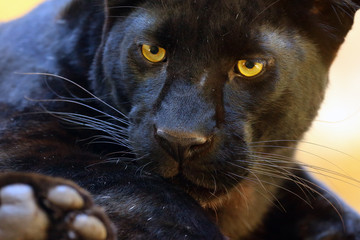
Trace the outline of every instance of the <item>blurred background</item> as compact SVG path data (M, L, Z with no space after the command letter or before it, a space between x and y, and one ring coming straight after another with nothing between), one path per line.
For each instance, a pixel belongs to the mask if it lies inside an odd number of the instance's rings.
M320 179L333 190L342 196L346 202L353 206L360 212L360 182L355 181L355 179L360 179L360 59L360 13L358 13L355 22L355 26L348 36L337 58L332 67L330 75L330 84L324 104L318 116L311 129L306 135L303 142L299 147L297 158L306 164L315 166L309 169ZM7 21L22 16L44 0L0 0L0 22Z

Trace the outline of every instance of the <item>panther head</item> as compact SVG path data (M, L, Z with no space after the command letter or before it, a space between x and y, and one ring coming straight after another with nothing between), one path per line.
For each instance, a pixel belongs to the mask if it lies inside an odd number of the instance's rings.
M111 93L109 100L128 115L130 120L129 141L140 165L150 171L157 173L182 187L196 199L204 204L225 195L231 190L242 184L262 185L258 182L279 185L282 178L273 180L282 168L295 163L291 159L298 141L311 124L322 101L328 80L328 69L352 24L356 6L352 1L320 0L270 0L231 0L227 1L189 0L108 1L106 5L106 18L102 43L93 68L94 90L99 96Z

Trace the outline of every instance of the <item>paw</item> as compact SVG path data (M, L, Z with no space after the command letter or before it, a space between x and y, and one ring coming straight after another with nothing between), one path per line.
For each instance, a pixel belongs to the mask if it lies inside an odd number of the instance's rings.
M13 240L17 239L26 240L75 240L79 239L84 240L106 240L115 239L112 225L102 210L93 204L89 194L74 184L64 180L29 174L1 174L0 179L0 240Z

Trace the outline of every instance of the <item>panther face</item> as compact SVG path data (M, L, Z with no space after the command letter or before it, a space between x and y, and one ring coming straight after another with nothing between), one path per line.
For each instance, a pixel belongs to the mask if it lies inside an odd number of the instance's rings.
M327 36L309 38L307 33L320 30L315 25L311 27L311 21L322 16L306 4L300 5L294 2L290 7L285 1L247 1L243 0L215 1L202 0L168 1L153 0L128 9L124 13L109 9L108 23L100 56L103 64L100 68L102 79L95 84L111 94L111 99L117 106L128 114L130 121L129 140L140 167L157 173L182 187L196 199L204 203L225 195L228 191L245 183L258 184L259 179L270 181L271 175L262 173L261 169L272 167L276 174L281 165L289 165L297 142L310 125L321 103L327 82L328 69L337 48L322 48L318 46ZM309 18L299 23L295 11L306 13ZM271 162L270 156L283 157L283 161ZM329 45L338 46L342 36L340 40L328 41Z

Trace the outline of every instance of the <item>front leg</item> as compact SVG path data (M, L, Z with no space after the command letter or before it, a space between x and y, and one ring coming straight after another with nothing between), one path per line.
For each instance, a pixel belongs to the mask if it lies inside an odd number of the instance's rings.
M134 172L135 168L128 166L127 170L111 171L104 175L89 171L87 180L94 193L95 202L104 207L110 218L114 223L113 225L102 209L96 206L87 192L68 180L40 175L23 173L0 173L0 240L6 240L20 239L25 240L102 240L125 239L168 240L173 239L182 240L225 240L223 236L209 217L197 203L179 189L174 188L160 177L150 174L138 175ZM115 235L114 224L118 233ZM118 175L115 177L108 177L112 175ZM87 185L86 180L82 183Z
M138 166L120 160L118 163L105 161L92 151L86 151L76 144L75 138L85 139L70 133L55 121L38 117L34 119L34 115L16 114L19 118L13 126L11 122L5 122L0 133L0 172L12 171L21 172L17 174L0 173L0 190L6 195L0 200L5 209L20 206L19 214L15 213L11 218L7 216L0 217L0 228L6 235L0 236L1 240L13 240L15 235L20 233L20 239L27 240L45 240L74 239L78 237L83 240L89 239L93 240L104 239L104 228L107 235L105 239L113 239L111 225L104 214L93 205L88 194L72 183L62 180L36 175L29 175L23 172L35 172L51 176L61 177L72 180L91 193L96 203L106 209L107 214L117 229L117 239L134 239L159 240L182 239L205 240L209 239L220 240L224 239L218 228L200 206L189 196L165 181L161 177L140 171ZM63 207L64 199L57 189L63 189L63 185L69 186L74 203L83 198L84 204ZM99 234L95 237L90 234L86 226L94 224ZM17 199L18 194L12 194L19 190L24 193ZM86 223L84 227L77 225L78 221ZM41 235L31 235L27 238L21 236L37 233ZM92 148L87 145L86 150ZM32 226L27 228L23 226Z

